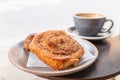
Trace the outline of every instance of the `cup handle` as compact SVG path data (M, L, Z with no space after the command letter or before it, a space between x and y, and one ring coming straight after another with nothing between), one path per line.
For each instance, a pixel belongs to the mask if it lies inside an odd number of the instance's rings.
M102 28L101 32L103 33L107 32L111 32L110 31L112 28L114 24L113 20L109 19L108 19L106 20L105 21L105 22L109 22L107 21L111 22L111 27L110 25L109 29Z

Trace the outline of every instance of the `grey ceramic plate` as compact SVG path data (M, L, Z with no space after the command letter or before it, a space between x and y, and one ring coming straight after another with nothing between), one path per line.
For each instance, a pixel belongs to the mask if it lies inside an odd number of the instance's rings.
M96 58L90 59L90 60L85 62L81 64L76 67L64 70L58 71L51 69L53 68L47 67L27 67L26 64L28 59L29 53L29 52L23 49L23 41L20 42L10 49L9 53L8 55L9 59L13 65L22 70L36 75L43 76L55 76L66 75L80 71L88 67L97 59L98 55L98 51L96 47L91 43L85 40L83 40L79 39L79 40L82 44L84 47L85 48Z
M74 37L88 40L102 40L107 38L111 36L112 35L111 31L103 33L99 33L95 36L83 36L79 35L79 34L75 28L76 27L70 27L64 30L70 35Z

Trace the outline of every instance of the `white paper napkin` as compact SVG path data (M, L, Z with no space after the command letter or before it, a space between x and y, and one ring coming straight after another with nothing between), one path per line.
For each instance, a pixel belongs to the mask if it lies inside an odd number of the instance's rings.
M50 67L44 63L40 60L38 58L36 55L30 52L30 53L27 64L25 65L28 67ZM92 59L96 58L90 53L91 52L85 51L85 53L83 57L81 59L80 64L81 64L91 59Z

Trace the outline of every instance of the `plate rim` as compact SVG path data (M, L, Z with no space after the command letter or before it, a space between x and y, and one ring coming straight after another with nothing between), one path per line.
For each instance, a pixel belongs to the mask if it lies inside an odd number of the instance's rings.
M95 52L94 56L95 54L95 58L90 60L88 60L90 61L85 64L87 65L83 65L79 66L69 69L58 71L53 71L55 72L50 71L52 72L42 71L41 72L36 70L33 70L29 68L21 66L20 65L16 63L17 62L13 60L11 56L12 53L11 52L13 48L15 48L16 45L20 44L22 44L20 43L24 41L21 41L17 43L17 44L11 48L8 54L8 57L10 61L14 66L23 71L31 73L36 75L45 76L58 76L67 75L73 73L78 72L88 67L93 64L96 60L98 56L98 51L96 47L94 46L96 45L94 45L90 42L86 40L82 39L81 40L85 41L85 42L93 47L94 47Z
M73 26L69 27L68 26L65 30L68 34L74 37L83 39L92 40L102 40L111 36L112 34L111 30L110 32L109 30L109 34L102 37L95 37L83 36L78 36L74 34L70 33L68 29L75 27Z

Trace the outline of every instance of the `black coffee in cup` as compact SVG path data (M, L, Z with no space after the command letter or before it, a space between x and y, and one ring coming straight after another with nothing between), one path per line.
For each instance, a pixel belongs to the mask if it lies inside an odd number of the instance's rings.
M87 13L79 13L81 14L77 14L72 18L74 18L74 22L76 30L78 31L80 35L87 36L94 36L98 33L100 33L103 27L105 22L110 21L111 23L111 25L108 30L105 31L110 31L110 30L113 26L113 21L109 19L105 19L107 18L105 16L101 14Z

